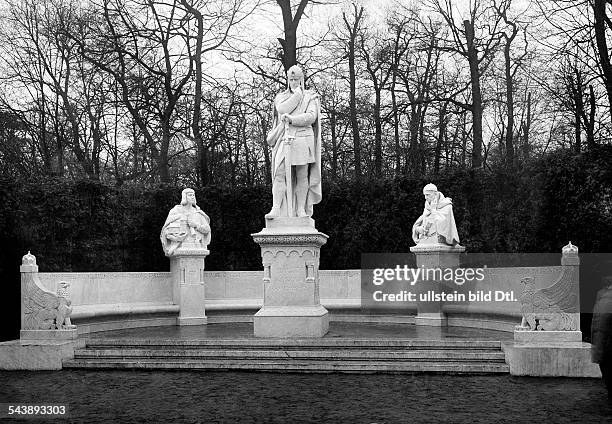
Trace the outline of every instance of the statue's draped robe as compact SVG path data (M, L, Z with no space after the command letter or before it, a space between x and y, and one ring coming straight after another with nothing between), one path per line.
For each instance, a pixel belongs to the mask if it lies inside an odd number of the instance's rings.
M444 197L442 193L438 192L438 199L431 202L426 201L423 213L413 226L412 231L412 236L415 243L419 243L419 236L417 232L417 226L423 226L425 227L430 226L425 235L430 236L436 234L443 238L444 242L449 245L454 245L459 244L459 238L453 213L452 203L452 199Z
M168 238L171 226L176 227L181 226L180 231L185 233L183 240L191 236L195 235L197 240L201 240L202 247L206 249L211 239L210 224L210 219L197 205L191 206L176 205L170 211L162 229L160 237L165 254L170 256L183 241L172 240ZM182 219L186 224L189 220L198 227L202 225L208 228L208 232L204 234L189 226L181 223ZM199 234L193 234L196 232Z
M288 129L288 136L295 137L298 143L300 137L305 137L312 131L314 142L313 162L308 164L308 189L304 210L308 216L312 216L313 210L313 205L319 203L322 197L321 174L321 140L320 107L318 95L308 90L292 93L288 90L277 95L274 104L274 118L273 129L268 136L267 141L273 147L272 156L272 178L273 182L279 168L284 165L288 147L284 142L284 124L280 120L281 115L287 113L293 117L292 122ZM282 216L296 216L298 208L296 194L296 173L292 172L293 202L294 210L287 214L287 202L283 200L280 211Z

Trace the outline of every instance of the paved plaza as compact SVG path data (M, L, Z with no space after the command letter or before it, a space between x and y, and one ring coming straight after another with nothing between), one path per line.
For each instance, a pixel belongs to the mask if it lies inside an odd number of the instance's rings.
M601 379L531 378L505 376L466 376L419 374L411 375L286 374L237 372L129 371L77 371L50 372L0 372L0 399L25 403L53 402L69 404L71 422L82 423L118 422L127 423L339 423L527 423L599 423L612 422L612 413Z
M439 328L427 326L423 327L407 324L382 324L339 322L332 322L328 333L323 337L324 339L335 338L384 339L389 338L431 340L456 339L491 340L506 341L512 340L513 334L508 332L458 327L447 327ZM220 338L227 339L254 339L252 323L232 323L230 324L214 324L199 326L172 326L139 328L93 333L82 336L86 338L133 339L167 339L200 340Z
M64 370L36 372L0 372L0 398L7 402L34 403L64 403L69 405L70 422L100 423L105 422L145 423L153 422L196 423L433 423L439 422L468 423L595 423L612 422L612 409L600 379L514 377L509 375L389 374L346 374L332 373L310 374L249 372L111 370L107 371ZM463 328L428 329L422 331L411 325L360 324L332 322L326 338L390 339L395 338L430 339L506 340L512 336L507 333ZM220 338L244 339L252 338L252 323L184 327L164 327L135 329L89 334L88 338L202 340Z

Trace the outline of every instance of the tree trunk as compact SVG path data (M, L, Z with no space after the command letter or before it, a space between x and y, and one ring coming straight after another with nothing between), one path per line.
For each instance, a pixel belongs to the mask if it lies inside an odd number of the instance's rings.
M359 11L354 3L354 21L351 25L343 12L343 18L349 34L348 56L349 66L349 111L352 130L354 155L354 160L355 178L358 182L362 177L360 140L356 101L356 75L355 54L356 50L355 46L356 42L357 32L361 18L363 14L364 8L360 6Z
M409 144L409 157L407 161L410 165L409 171L410 175L415 176L419 175L418 171L419 167L418 141L419 125L419 115L418 106L415 104L411 104L411 108L409 130L410 139Z
M169 117L164 117L161 122L162 126L162 138L161 147L157 161L158 173L161 183L170 183L169 164L169 159L168 155L170 142L170 128Z
M602 75L606 90L608 99L608 106L610 110L609 116L612 121L612 66L610 63L610 58L607 44L606 29L606 8L607 0L593 0L595 38L599 56L599 61L603 75Z
M472 162L472 168L482 168L482 146L483 142L482 129L482 121L483 109L478 56L478 52L476 48L474 26L472 22L465 19L464 26L467 44L467 56L469 64L472 93L472 107L471 109L473 121L473 133Z
M203 17L200 11L186 0L180 1L195 18L197 23L196 48L192 59L195 65L195 76L194 107L191 125L192 132L197 151L198 158L196 167L199 181L204 187L206 184L206 171L202 167L202 158L205 157L204 144L200 127L201 113L202 89L202 57L203 35L204 31L203 26Z
M334 110L330 110L329 113L330 128L331 136L330 134L331 142L331 172L334 179L337 179L338 175L338 157L337 134L337 112Z
M437 176L440 170L441 151L445 136L446 136L446 129L447 125L446 118L447 113L448 101L445 101L441 106L439 110L438 119L438 137L437 137L434 155L434 172Z
M395 68L394 68L391 87L390 86L392 104L393 122L394 135L395 157L395 172L398 176L401 172L401 149L400 144L399 121L399 117L397 105L397 98L395 89L396 85L397 73Z
M523 141L522 143L523 159L526 160L529 158L529 150L530 152L529 146L530 140L531 118L531 92L529 92L527 96L527 108L525 120L523 124Z
M281 9L283 19L284 35L284 39L279 38L278 40L283 48L282 61L285 72L292 66L297 64L297 29L301 18L307 5L309 0L300 0L295 15L292 15L291 4L291 0L277 0L277 3Z
M510 51L512 38L506 36L506 43L504 47L505 70L506 86L506 96L507 118L507 125L505 137L506 163L507 166L512 166L514 163L514 147L513 143L514 133L514 101L513 97L514 91L513 76L512 76Z
M586 122L587 140L587 147L591 150L596 147L595 136L595 124L596 108L596 104L594 90L592 84L589 87L589 106L590 104L589 117L587 124Z
M574 146L576 153L580 153L582 149L581 142L582 117L584 116L584 102L582 94L583 93L582 78L579 71L575 70L574 74L575 80L573 80L571 75L569 83L570 92L574 106L575 143Z
M377 85L375 87L375 101L374 110L375 132L374 166L374 172L376 177L382 177L382 130L381 107L381 87Z

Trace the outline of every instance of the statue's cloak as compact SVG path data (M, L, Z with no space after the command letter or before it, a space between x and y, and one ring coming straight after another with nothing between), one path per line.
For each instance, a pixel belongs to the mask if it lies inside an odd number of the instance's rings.
M272 156L272 178L273 182L277 170L283 163L287 153L287 145L283 142L284 130L284 124L278 121L282 113L288 113L292 115L296 115L306 113L311 104L316 108L317 114L316 120L312 125L314 136L314 154L315 162L308 164L308 191L306 199L305 211L308 216L312 216L313 212L313 205L319 203L322 198L321 169L321 133L320 102L318 94L305 89L303 97L295 107L290 112L277 110L275 100L273 129L268 136L267 143L273 146ZM293 200L294 210L291 214L287 214L286 208L287 202L283 201L281 207L281 215L297 216L296 179L295 171L292 174ZM278 96L287 96L287 104L291 105L294 100L295 95L288 92L283 92ZM296 131L293 127L290 131Z
M178 222L185 216L185 210L183 205L175 205L170 211L161 230L160 238L162 243L163 250L167 255L172 253L181 242L173 242L166 237L166 231L171 224ZM206 224L210 225L210 217L196 205L193 205L194 211L200 219L205 220ZM202 243L205 248L210 244L211 236L210 230L208 233L202 236ZM185 231L189 230L187 227Z
M416 244L419 241L416 229L420 225L425 225L431 222L431 227L428 233L430 236L434 233L443 238L444 242L449 245L455 245L459 244L459 239L452 207L452 199L446 197L440 192L438 192L438 199L432 202L426 201L423 213L420 218L416 221L412 228L412 237Z

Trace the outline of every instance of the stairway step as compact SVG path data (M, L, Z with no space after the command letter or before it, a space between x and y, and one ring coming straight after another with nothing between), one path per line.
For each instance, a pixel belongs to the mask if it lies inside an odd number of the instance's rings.
M302 350L328 348L355 349L367 348L373 350L378 349L383 350L388 349L449 349L478 350L501 349L501 341L480 340L425 340L403 339L332 339L227 339L184 340L168 339L93 339L86 340L86 347L97 348L119 347L126 348L131 347L157 349L162 349L170 347L180 347L184 349L201 349L205 348L224 349L239 347L243 349L266 349L275 350L282 349L286 350L295 349Z
M327 361L323 362L301 361L282 362L270 360L266 361L258 360L254 361L234 360L217 361L213 360L202 360L162 361L151 359L125 360L83 360L75 359L64 362L64 368L115 369L187 369L210 370L242 370L317 373L336 372L359 373L415 373L424 372L457 373L509 373L509 368L506 364L498 363L426 362L382 362L360 361Z
M350 350L263 350L249 349L245 350L191 349L144 349L140 348L124 349L120 348L98 349L88 348L75 350L75 359L102 358L165 358L169 360L173 358L213 358L264 359L268 358L286 360L306 359L313 360L374 360L378 361L389 360L418 360L423 361L432 360L451 361L455 360L464 361L505 361L505 356L502 351L424 350L362 350L358 351Z

